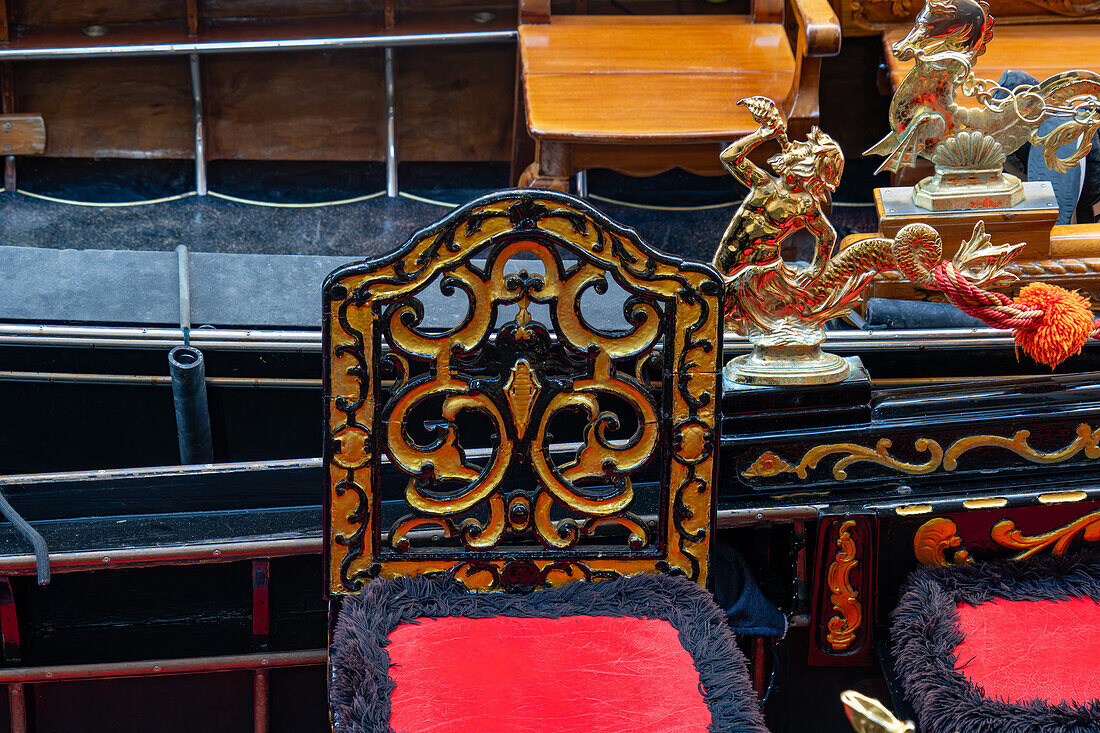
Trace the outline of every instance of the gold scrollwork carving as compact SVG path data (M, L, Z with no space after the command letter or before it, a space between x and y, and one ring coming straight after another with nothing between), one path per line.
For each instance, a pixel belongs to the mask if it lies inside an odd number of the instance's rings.
M1076 430L1077 438L1063 448L1055 451L1047 452L1038 451L1028 444L1030 430L1018 430L1012 438L1006 438L999 436L975 436L957 439L944 454L943 467L949 471L956 469L958 458L965 453L976 448L995 447L1010 451L1031 462L1043 464L1054 464L1070 459L1083 451L1087 457L1094 460L1100 456L1100 428L1094 430L1087 424L1081 423Z
M910 21L914 18L916 9L912 0L848 0L852 21L863 28L880 31L893 27L904 21ZM1083 17L1097 14L1098 7L1095 0L1022 0L1028 5L1049 13L1071 17ZM1019 14L1019 8L1013 13Z
M1091 460L1100 459L1100 428L1094 429L1082 422L1076 429L1076 438L1061 449L1048 452L1040 451L1029 445L1030 431L1021 429L1011 438L993 435L976 435L957 439L945 451L937 441L925 437L917 438L912 445L915 451L929 454L929 459L923 463L911 463L900 460L890 454L891 440L884 438L879 440L874 448L852 443L825 444L813 447L806 451L798 463L794 465L771 450L763 453L741 474L747 478L766 478L792 473L805 480L825 457L837 454L843 456L832 466L832 476L840 482L848 477L846 469L857 463L873 463L898 472L910 475L925 475L940 469L953 472L958 466L958 459L966 453L981 448L997 448L1009 451L1030 462L1042 464L1052 464L1067 461L1081 453Z
M897 22L912 17L913 7L911 0L850 0L850 5L853 21L861 26L875 28L880 28L884 22Z
M721 277L709 267L676 261L650 251L634 235L566 196L543 193L492 195L459 210L385 260L352 265L334 274L326 285L326 402L329 412L326 464L330 490L327 512L330 587L335 594L356 590L368 577L445 571L476 588L522 587L524 578L551 585L582 577L600 578L662 567L706 583L721 324ZM387 548L380 548L378 480L382 454L406 479L404 498L409 511L391 526ZM625 328L606 330L586 321L580 301L588 292L605 293L612 282L625 293ZM427 328L420 294L435 281L445 297L456 293L468 302L460 323L444 332ZM641 470L667 484L658 524L649 525L630 512L637 490L632 475ZM498 551L508 538L580 556L559 562L515 561ZM617 549L593 553L576 548L579 539L611 525ZM657 349L664 391L659 408L650 382L634 378ZM454 538L454 560L439 559L441 545L425 545L423 537ZM558 434L552 451L547 430L572 430L579 425L578 448L561 449L569 440ZM399 373L388 396L375 394L386 367ZM468 450L466 424L486 426L474 430L477 450ZM501 306L515 309L511 322L498 323ZM646 550L646 559L632 558L630 552ZM522 482L507 478L519 467Z
M1030 536L1022 533L1012 520L1006 519L996 522L991 531L991 538L1001 547L1024 550L1013 559L1024 560L1050 548L1053 555L1064 555L1074 538L1079 534L1085 542L1100 542L1100 509L1077 519L1064 526L1042 534Z
M831 593L830 600L835 614L828 620L826 639L834 651L842 651L850 647L858 632L862 622L862 611L858 591L851 585L850 573L859 565L856 542L851 535L856 526L855 520L846 520L840 527L836 541L837 553L833 558L827 573L827 584Z
M922 524L915 533L913 544L915 557L922 565L945 567L952 564L959 564L972 561L967 551L962 549L953 553L953 559L948 559L948 553L955 548L962 547L962 539L957 533L957 524L949 518L938 517L929 520Z
M542 386L538 379L537 374L526 359L519 359L513 367L508 380L504 386L504 393L508 399L517 430L517 436L522 439L525 435L533 412L535 403Z
M990 533L991 540L997 545L1006 549L1023 550L1012 559L1025 560L1049 549L1053 555L1060 556L1066 553L1074 539L1080 536L1084 542L1100 542L1100 510L1096 510L1056 529L1036 535L1025 535L1012 519L1003 519L994 524ZM955 551L952 558L949 554L954 548L960 548L963 543L954 520L938 516L922 524L915 533L913 542L915 558L923 565L944 566L974 561L965 549Z

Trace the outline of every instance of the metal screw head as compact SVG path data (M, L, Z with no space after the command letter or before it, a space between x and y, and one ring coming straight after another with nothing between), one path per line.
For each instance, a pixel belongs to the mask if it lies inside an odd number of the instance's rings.
M483 24L491 22L497 18L496 14L490 11L485 10L483 11L478 11L471 14L470 19L474 22Z
M10 144L5 144L4 147L4 152L8 152L12 150L12 145Z
M91 38L98 38L107 35L108 31L107 26L100 24L92 24L81 29L82 34Z
M13 128L13 123L11 122L8 122L4 123L4 128L5 132L10 132Z

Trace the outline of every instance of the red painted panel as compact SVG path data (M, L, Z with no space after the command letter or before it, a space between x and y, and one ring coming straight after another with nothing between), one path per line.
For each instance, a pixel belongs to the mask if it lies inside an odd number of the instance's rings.
M252 616L253 628L253 637L257 639L266 639L269 633L270 625L269 590L270 559L257 559L252 561L253 610Z
M957 669L972 682L984 689L986 696L1012 703L1041 699L1056 704L1063 702L1082 703L1100 698L1100 605L1087 597L1055 601L1011 601L995 598L989 602L974 606L959 604L958 609L964 641L956 647Z
M484 733L591 733L595 731L630 731L634 733L705 733L712 719L702 696L699 675L688 652L679 644L678 633L667 621L626 617L571 616L558 619L500 617L473 619L460 617L426 618L397 627L389 636L390 676L395 680L390 725L396 730L438 733L463 730Z

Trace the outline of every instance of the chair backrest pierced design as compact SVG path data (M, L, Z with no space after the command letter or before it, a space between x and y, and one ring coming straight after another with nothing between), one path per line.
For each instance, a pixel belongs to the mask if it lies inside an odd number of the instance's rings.
M328 588L334 594L356 592L369 577L448 572L472 589L527 589L654 570L681 572L704 584L709 550L717 437L715 422L721 347L721 276L707 265L679 261L651 250L634 232L614 224L579 200L551 192L511 191L480 198L418 234L395 254L338 269L326 282L324 296Z

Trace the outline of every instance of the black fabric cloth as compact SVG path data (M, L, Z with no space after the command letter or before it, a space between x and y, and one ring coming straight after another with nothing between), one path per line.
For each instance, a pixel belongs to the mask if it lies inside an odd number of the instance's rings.
M453 616L480 618L499 616L557 618L578 615L664 619L678 631L681 643L693 658L713 720L709 730L718 733L767 733L747 671L746 664L722 613L706 590L685 578L656 574L644 574L596 582L577 582L524 594L502 593L471 593L455 580L421 576L372 580L361 594L343 598L330 649L330 703L334 733L390 733L390 696L395 684L389 676L390 659L386 650L389 633L403 623L415 623L417 619Z
M1032 145L1026 142L1013 156L1018 166L1027 172L1028 180L1050 180L1059 194L1060 224L1069 223L1069 214L1076 210L1077 223L1087 223L1096 220L1093 210L1094 205L1100 202L1100 131L1094 135L1091 149L1085 158L1083 170L1071 169L1066 175L1049 170L1042 161L1042 155L1032 155ZM1003 72L998 82L1001 87L1014 90L1021 86L1039 84L1039 79L1025 72L1010 69ZM1048 119L1040 133L1044 134L1069 118L1053 117ZM1061 188L1072 190L1075 199L1071 204L1069 193L1061 195L1059 183L1063 184ZM999 96L1007 96L1002 92Z
M736 549L719 541L712 548L711 576L714 587L714 598L725 611L728 623L736 634L779 638L785 637L787 628L787 620L783 613L764 596L744 559Z

